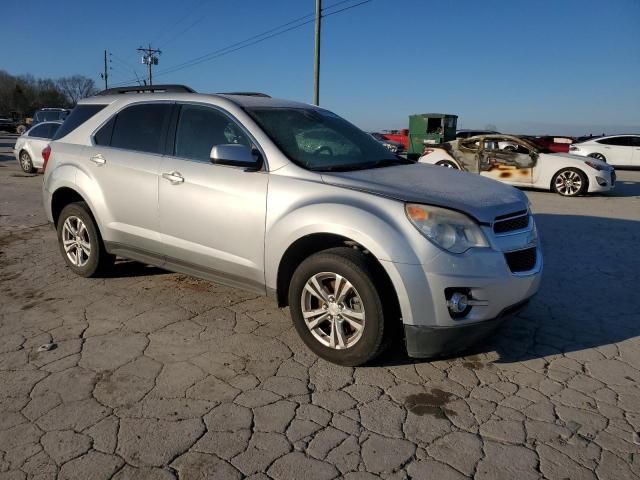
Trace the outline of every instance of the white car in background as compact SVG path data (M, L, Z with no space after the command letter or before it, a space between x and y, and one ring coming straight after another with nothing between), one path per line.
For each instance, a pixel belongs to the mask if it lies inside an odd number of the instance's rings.
M564 196L574 196L594 192L606 192L615 186L615 169L600 160L561 153L554 153L543 146L521 138L499 134L489 134L452 141L436 146L426 146L423 156L419 157L419 162L441 166L479 174L519 187L527 187L553 191ZM501 149L498 145L502 142L511 142L517 147L514 151Z
M640 135L616 135L596 138L573 144L569 148L570 153L576 155L592 157L612 165L619 166L635 166L640 167Z
M14 155L25 173L34 173L38 168L42 168L44 162L41 153L43 149L47 146L63 122L61 121L45 121L37 124L23 134L18 138L14 147Z

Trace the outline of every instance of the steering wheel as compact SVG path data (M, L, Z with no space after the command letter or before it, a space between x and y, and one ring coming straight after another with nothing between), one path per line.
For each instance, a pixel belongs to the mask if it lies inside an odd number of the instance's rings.
M325 145L318 148L314 151L314 154L317 155L323 154L333 156L333 152L331 148Z

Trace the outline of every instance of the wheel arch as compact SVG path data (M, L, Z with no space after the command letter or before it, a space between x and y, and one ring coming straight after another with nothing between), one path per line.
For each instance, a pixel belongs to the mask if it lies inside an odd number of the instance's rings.
M288 293L291 279L295 270L302 261L316 253L336 247L350 247L363 253L371 264L375 275L375 282L386 308L388 308L399 316L401 310L397 291L385 267L365 246L358 242L342 235L322 232L316 232L299 238L286 249L278 265L275 296L279 306L284 307L288 305Z
M51 212L54 224L57 228L59 217L64 207L71 203L79 202L83 202L87 204L91 211L91 208L85 197L79 193L76 189L67 186L63 186L54 191L51 198Z

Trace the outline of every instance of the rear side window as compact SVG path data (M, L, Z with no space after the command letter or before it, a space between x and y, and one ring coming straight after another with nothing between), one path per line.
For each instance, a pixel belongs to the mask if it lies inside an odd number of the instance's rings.
M45 138L50 138L48 135L49 129L49 125L45 124L46 125L38 125L31 129L28 136L30 137Z
M164 141L173 104L142 104L129 107L117 114L113 128L110 145L112 147L157 154L164 153Z
M75 107L57 131L52 140L57 140L62 138L77 128L104 108L106 107L106 105L94 104L89 104L85 105L79 105Z
M632 138L630 137L610 137L612 138L607 138L600 140L597 141L598 143L607 145L620 146L631 146L632 144Z

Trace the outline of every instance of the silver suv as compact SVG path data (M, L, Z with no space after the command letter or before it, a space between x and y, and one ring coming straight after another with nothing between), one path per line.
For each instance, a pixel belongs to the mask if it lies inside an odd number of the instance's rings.
M430 357L464 349L523 307L539 286L543 264L535 226L525 194L513 188L475 175L414 163L392 154L375 139L330 111L314 106L251 93L200 95L183 86L155 86L150 93L139 87L106 91L80 102L42 154L46 161L43 194L47 217L56 226L61 254L72 272L88 277L99 275L113 263L116 255L273 296L280 306L289 306L294 326L307 346L320 357L342 365L361 365L378 355L397 331L402 332L410 357Z

